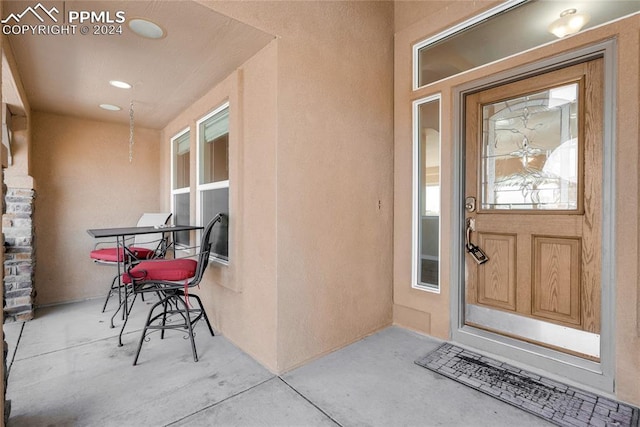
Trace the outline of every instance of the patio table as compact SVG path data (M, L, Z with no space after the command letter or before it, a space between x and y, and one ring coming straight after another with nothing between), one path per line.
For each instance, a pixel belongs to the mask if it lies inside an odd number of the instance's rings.
M203 229L203 226L187 225L165 225L167 226L122 227L90 229L86 230L89 235L97 239L102 238L116 238L116 248L123 248L123 253L122 261L117 255L118 287L122 287L122 274L125 270L125 263L127 258L124 254L127 252L126 239L137 235L159 233L173 233L172 238L173 251L175 256L175 233L183 231L187 231ZM123 320L127 317L130 309L127 302L128 298L126 288L125 295L116 311L112 316L111 321L111 326L114 327L113 323L113 319L120 309L123 309ZM122 329L119 335L119 346L122 346Z

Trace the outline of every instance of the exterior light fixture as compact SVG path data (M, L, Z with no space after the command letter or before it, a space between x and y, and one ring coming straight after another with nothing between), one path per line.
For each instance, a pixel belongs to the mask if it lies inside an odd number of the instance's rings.
M132 87L132 85L126 82L117 80L110 80L109 83L112 86L123 89L131 89Z
M140 18L136 18L128 21L128 25L131 30L138 35L145 38L154 39L162 39L165 35L165 31L158 25L146 19Z
M561 13L559 18L552 22L548 27L548 31L559 38L574 34L580 31L589 20L589 15L585 13L578 13L575 8L565 10Z
M105 110L112 111L119 111L122 109L119 106L111 104L100 104L99 107Z

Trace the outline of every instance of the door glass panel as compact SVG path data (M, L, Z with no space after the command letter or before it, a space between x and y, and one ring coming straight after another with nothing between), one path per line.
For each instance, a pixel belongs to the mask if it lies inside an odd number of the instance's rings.
M572 83L539 92L482 105L481 192L481 208L489 210L577 210L579 202L580 159L578 109L579 83Z

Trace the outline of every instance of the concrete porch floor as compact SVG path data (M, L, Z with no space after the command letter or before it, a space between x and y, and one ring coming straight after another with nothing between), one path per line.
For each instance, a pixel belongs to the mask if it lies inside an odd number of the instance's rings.
M274 375L222 336L211 337L203 323L199 323L196 341L200 362L193 363L189 343L181 333L173 332L161 341L156 333L143 346L138 367L132 364L146 310L143 303L137 302L121 347L117 346L118 328L110 329L108 320L112 312L100 313L102 300L92 300L39 309L33 321L4 325L9 351L9 373L7 398L13 403L9 426L334 426L533 426L550 425L543 420L414 364L415 360L439 346L438 341L398 327L390 327L342 349L280 376Z

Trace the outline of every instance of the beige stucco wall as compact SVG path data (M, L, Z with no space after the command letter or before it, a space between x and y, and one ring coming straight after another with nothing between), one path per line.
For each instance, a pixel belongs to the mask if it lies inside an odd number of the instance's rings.
M211 263L199 292L215 328L270 369L277 370L276 349L276 219L277 70L277 42L274 41L168 124L163 130L161 154L163 170L168 171L170 163L170 138L189 126L191 133L191 218L193 223L200 223L196 211L196 121L225 102L229 101L230 117L230 261L228 266ZM168 191L170 184L168 172L163 179L163 189ZM170 206L170 197L164 197L163 202L167 210Z
M640 254L639 240L640 236L640 150L638 146L640 139L640 42L640 14L631 19L626 20L609 30L614 34L619 31L618 40L619 59L617 65L618 75L616 121L617 135L616 166L616 245L616 307L615 330L616 354L616 378L617 396L640 407L640 315L640 272L639 268ZM605 37L607 32L603 31Z
M394 323L411 328L445 339L451 338L451 253L455 250L447 236L447 230L451 230L452 195L453 143L455 128L452 94L455 86L505 70L614 37L618 40L617 76L616 141L616 246L615 345L615 392L618 398L636 404L640 404L640 384L637 380L640 363L640 344L638 324L638 295L639 291L638 250L638 121L640 98L638 77L640 70L638 61L640 16L635 16L611 25L591 30L511 58L507 60L458 75L416 91L412 91L412 45L455 23L470 17L489 6L488 2L452 2L438 14L422 18L396 32L395 51L395 133L394 170L395 181L394 252ZM442 223L441 294L411 289L412 140L411 101L442 92L442 169ZM396 9L403 8L399 17L406 17L396 24L407 23L409 3L397 2ZM422 5L416 13L424 12Z
M86 233L86 229L135 225L142 212L158 212L160 195L157 180L159 173L159 132L136 127L133 162L129 164L129 126L87 120L46 113L34 112L31 119L32 139L31 161L34 179L38 184L34 215L36 239L36 262L35 285L37 293L36 303L40 305L77 300L104 295L115 272L112 268L93 264L88 256L96 241Z
M395 2L395 20L396 30L394 58L394 141L394 300L393 315L395 324L430 334L441 339L448 339L450 334L450 257L445 256L453 250L447 231L451 229L451 201L449 196L452 192L453 133L452 122L452 97L443 96L441 100L442 123L441 132L441 193L442 197L441 216L441 248L440 271L441 288L439 294L411 288L412 248L412 130L412 101L450 89L449 85L438 85L431 90L414 93L412 89L412 45L499 2L474 2L436 1L431 2Z
M327 352L339 348L391 323L392 219L392 33L390 4L299 2L288 10L296 13L292 16L284 16L287 22L297 22L295 29L282 34L281 48L279 109L281 113L278 153L278 347L280 368L286 370Z
M380 2L201 2L215 10L275 35L278 39L266 50L274 50L264 77L261 63L247 64L242 73L244 110L241 165L232 159L231 200L237 210L233 219L244 236L234 234L241 255L242 277L232 259L229 269L237 284L217 287L212 296L225 299L217 304L216 319L222 332L273 370L282 372L360 338L391 323L392 117L392 4ZM262 206L251 199L258 195L265 196L266 218L262 218ZM254 239L265 244L248 253ZM234 178L240 181L241 193L234 189ZM251 259L255 256L266 259L266 264ZM266 341L259 349L250 343ZM263 158L268 167L258 165ZM272 331L265 339L264 330ZM236 163L238 176L232 171Z

